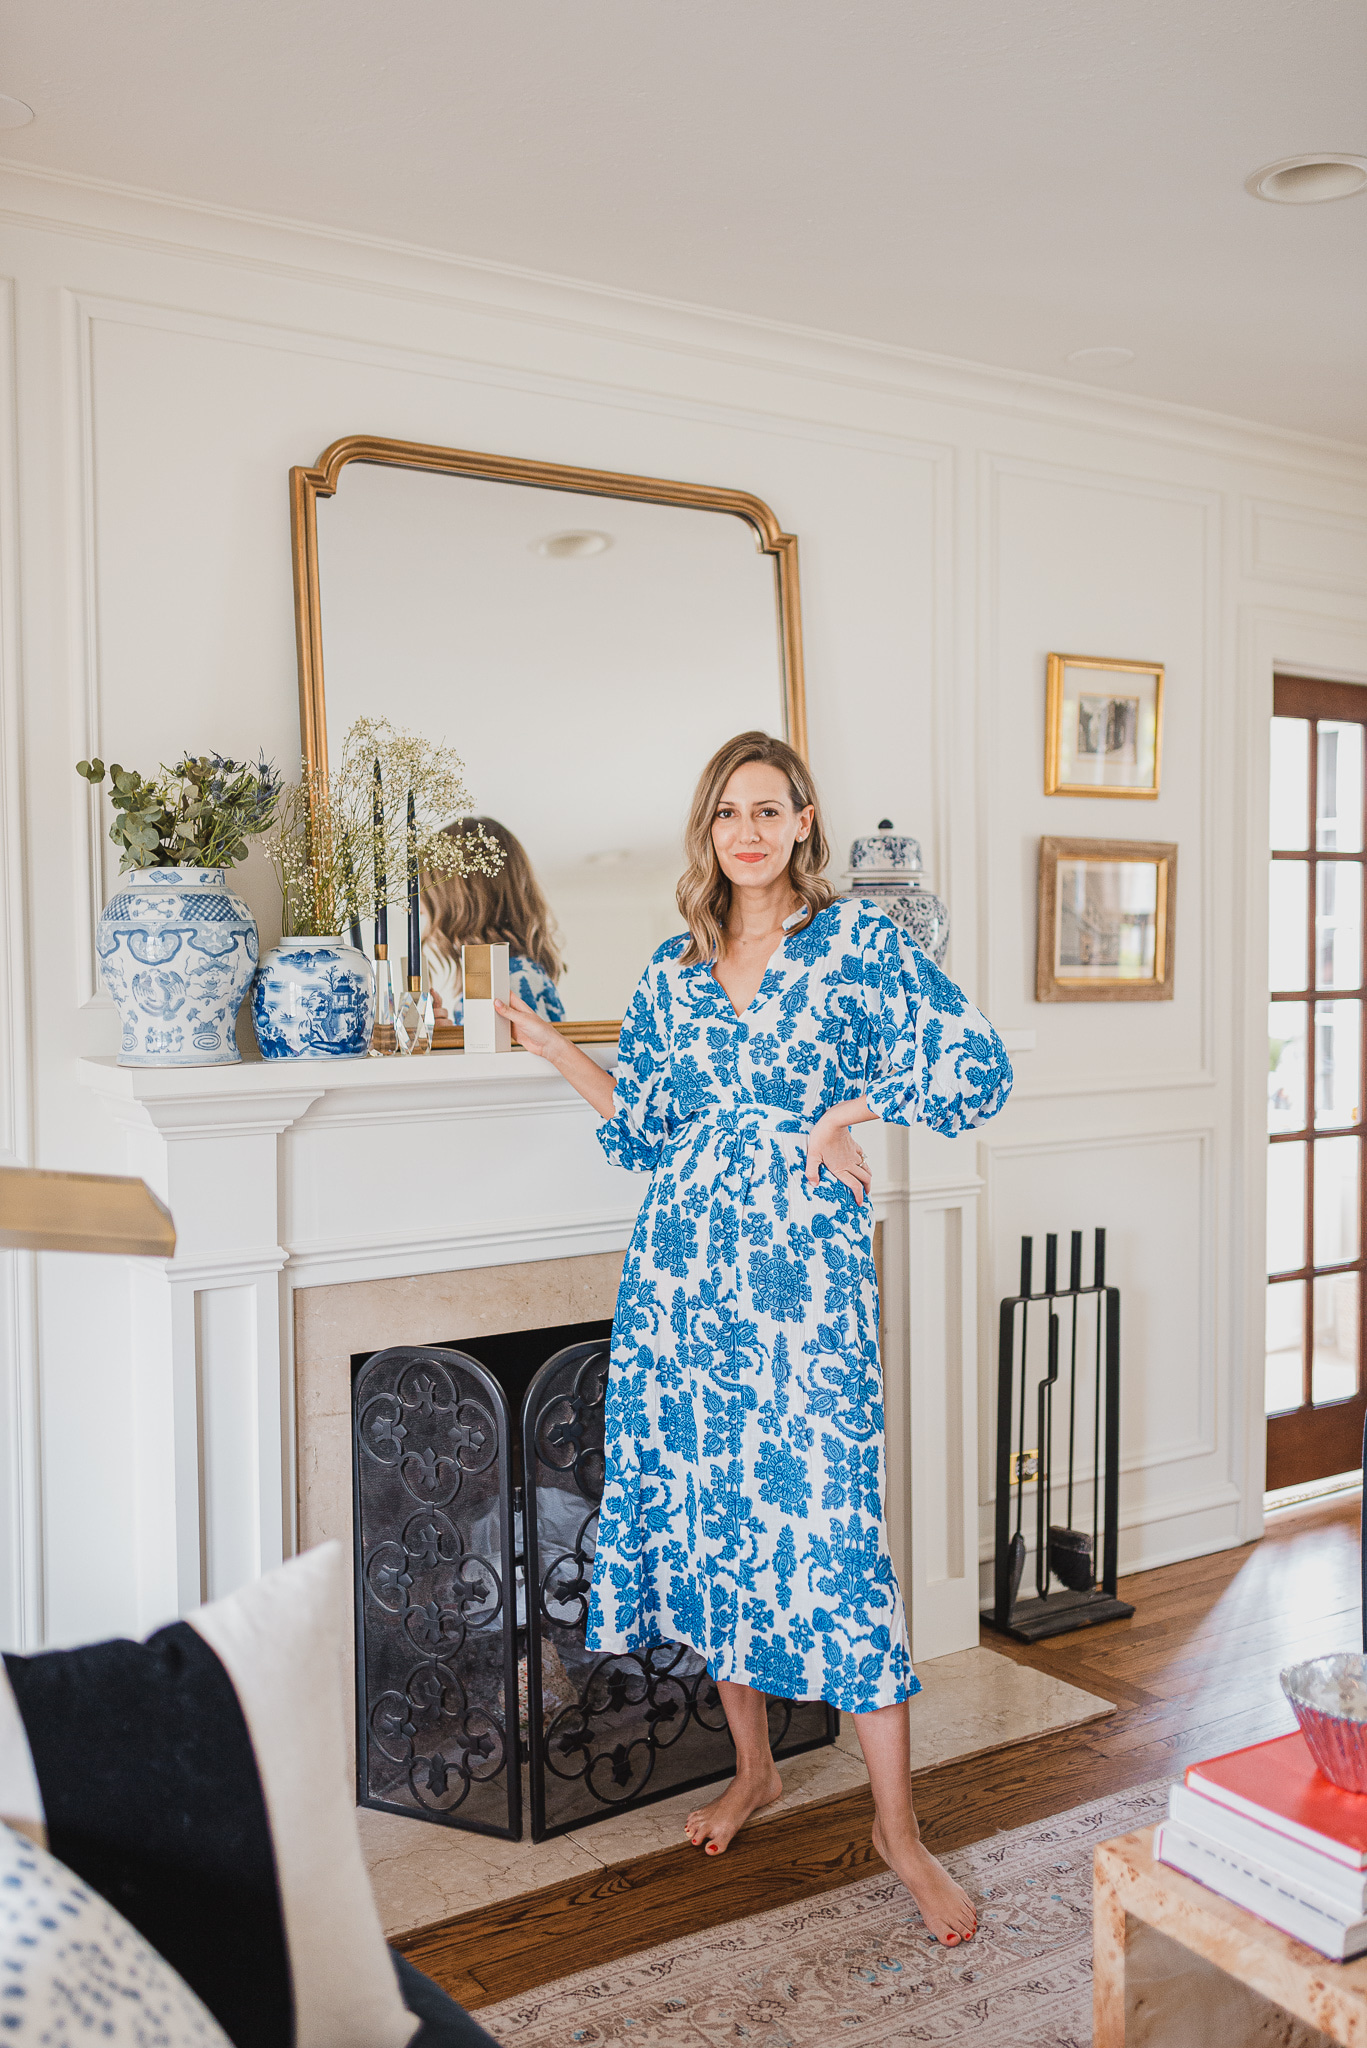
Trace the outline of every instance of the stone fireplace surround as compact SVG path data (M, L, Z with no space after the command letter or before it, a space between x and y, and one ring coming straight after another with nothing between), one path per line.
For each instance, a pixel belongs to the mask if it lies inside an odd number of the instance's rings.
M591 1320L611 1314L619 1268L645 1182L607 1163L594 1139L595 1115L555 1073L527 1055L441 1053L414 1060L285 1061L190 1069L122 1069L111 1059L82 1059L79 1076L123 1127L127 1170L143 1177L171 1208L179 1236L174 1260L128 1262L139 1469L132 1606L144 1631L227 1592L323 1537L350 1538L349 1361L359 1351ZM1100 1704L1064 1686L1045 1701L1051 1683L978 1649L976 1533L976 1180L974 1146L876 1125L868 1138L881 1252L890 1539L909 1609L914 1657L942 1660L939 1704L918 1719L931 1749L959 1753L1098 1712ZM670 1799L587 1829L542 1845L495 1843L451 1830L368 1810L359 1816L388 1925L400 1929L677 1840L680 1820ZM785 1764L790 1801L842 1791L863 1778L848 1728L838 1745ZM589 1051L610 1068L612 1047Z
M350 1549L353 1537L350 1398L352 1356L392 1346L426 1345L612 1318L623 1253L609 1252L389 1279L342 1282L298 1291L294 1298L294 1382L296 1427L297 1539L300 1550L336 1536Z

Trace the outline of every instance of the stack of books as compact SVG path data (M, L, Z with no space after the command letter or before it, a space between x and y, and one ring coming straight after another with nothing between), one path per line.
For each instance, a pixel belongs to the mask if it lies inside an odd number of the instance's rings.
M1339 1790L1319 1771L1300 1731L1188 1767L1184 1783L1171 1787L1168 1818L1160 1825L1155 1842L1156 1857L1328 1957L1344 1961L1367 1950L1367 1795Z

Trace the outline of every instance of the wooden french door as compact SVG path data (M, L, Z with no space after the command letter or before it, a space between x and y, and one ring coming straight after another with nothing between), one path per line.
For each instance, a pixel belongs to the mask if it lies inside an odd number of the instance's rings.
M1270 1490L1359 1468L1364 1410L1364 1171L1363 1079L1365 1071L1364 907L1367 870L1366 688L1290 676L1276 677L1272 728L1266 1373L1267 1483Z

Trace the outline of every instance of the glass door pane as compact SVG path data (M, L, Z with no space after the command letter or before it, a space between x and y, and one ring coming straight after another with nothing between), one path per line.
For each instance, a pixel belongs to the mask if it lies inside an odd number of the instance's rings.
M1362 937L1362 866L1356 861L1331 861L1316 865L1316 986L1321 989L1355 989L1361 986ZM1302 869L1302 862L1274 863L1274 868ZM1288 988L1304 986L1304 967L1301 980L1284 984Z
M1308 864L1300 861L1274 861L1270 865L1269 888L1269 982L1272 992L1303 990L1307 985Z
M1267 1266L1269 1273L1299 1271L1305 1264L1305 1182L1307 1145L1300 1141L1270 1146L1268 1155L1267 1224Z
M1312 1377L1312 1404L1346 1401L1358 1391L1358 1317L1359 1275L1355 1271L1315 1278L1313 1286L1314 1347Z
M1270 1133L1303 1130L1307 1123L1306 1072L1306 1035L1308 1006L1298 1003L1274 1003L1269 1006L1269 1079L1268 1128Z
M1299 851L1309 846L1309 721L1302 718L1273 717L1271 736L1271 845L1274 850Z
M1272 1284L1268 1289L1266 1347L1265 1412L1270 1415L1298 1408L1302 1401L1305 1298L1306 1282L1299 1280Z
M1363 848L1363 727L1357 722L1317 720L1316 844L1319 851L1361 852Z
M1361 1010L1360 1001L1334 1001L1315 1004L1315 1123L1317 1129L1340 1129L1354 1125L1359 1121Z
M1314 1263L1318 1268L1346 1264L1358 1260L1360 1244L1359 1138L1340 1137L1320 1140L1314 1147ZM1281 1150L1295 1150L1299 1147L1272 1147L1272 1155Z

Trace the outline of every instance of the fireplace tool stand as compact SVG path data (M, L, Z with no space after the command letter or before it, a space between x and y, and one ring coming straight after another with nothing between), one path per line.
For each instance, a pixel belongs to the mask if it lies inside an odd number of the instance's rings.
M1033 1238L1022 1238L1020 1292L1000 1305L995 1500L994 1598L982 1619L1017 1641L1030 1642L1134 1614L1133 1606L1117 1598L1119 1439L1120 1295L1105 1279L1105 1230L1095 1230L1092 1284L1082 1285L1083 1233L1072 1232L1068 1286L1058 1286L1058 1235L1046 1235L1044 1291L1032 1292ZM1047 1315L1045 1363L1031 1395L1029 1353L1033 1307L1041 1303ZM1090 1530L1074 1526L1075 1496L1086 1491L1087 1478L1078 1479L1078 1449L1091 1435ZM1035 1596L1019 1598L1027 1560L1025 1493L1034 1485ZM1066 1479L1056 1479L1054 1400L1066 1394ZM1092 1301L1090 1347L1083 1322L1082 1384L1079 1388L1080 1308ZM1058 1491L1064 1493L1064 1522L1051 1523ZM1060 1371L1066 1323L1067 1386ZM1027 1447L1028 1420L1033 1419L1034 1444Z

